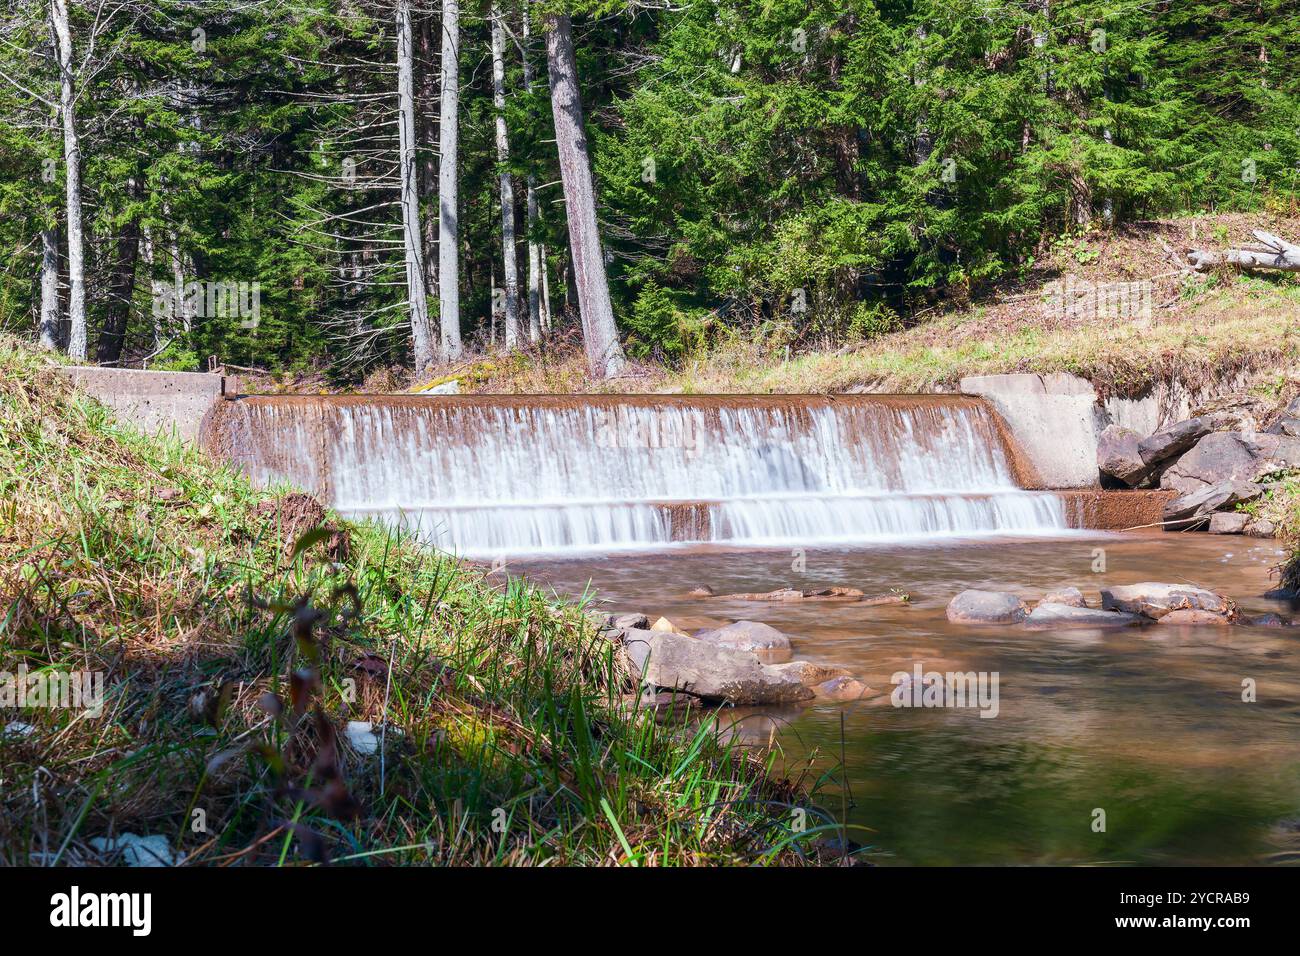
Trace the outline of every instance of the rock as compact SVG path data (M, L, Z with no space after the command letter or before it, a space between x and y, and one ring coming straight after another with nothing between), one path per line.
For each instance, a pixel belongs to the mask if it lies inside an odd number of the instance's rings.
M792 674L784 672L776 666L764 665L753 653L731 649L674 633L632 629L625 632L625 648L629 663L644 682L653 686L681 691L703 699L741 704L771 704L796 702L812 698L814 693Z
M377 753L380 745L379 736L375 733L372 723L368 721L348 721L344 733L352 747L360 754L367 755Z
M1254 537L1267 538L1273 538L1276 532L1276 527L1273 521L1260 518L1255 518L1248 521L1243 530L1243 534Z
M858 700L869 694L872 690L865 683L851 676L843 675L813 686L813 690L817 698L837 702L850 702Z
M12 721L5 725L2 732L0 732L0 737L11 738L19 738L29 736L36 731L35 726L21 721Z
M1300 437L1300 418L1290 414L1285 414L1264 429L1265 434L1279 435L1293 437Z
M621 629L631 628L640 629L644 629L648 628L649 624L648 616L644 614L632 613L612 615L610 623L615 627Z
M1021 622L1028 614L1028 608L1020 598L1010 593L968 589L955 596L947 607L947 617L950 622L966 624L1009 624Z
M128 867L168 867L176 865L177 860L168 837L161 834L141 836L127 831L112 838L100 837L91 838L87 844L102 854L120 854L122 863Z
M889 594L876 596L868 598L864 598L862 602L864 606L876 606L909 604L911 600L911 594L904 592L897 592Z
M1134 430L1113 424L1106 427L1098 439L1097 459L1099 472L1129 487L1139 487L1149 479L1154 467L1145 462L1139 453L1140 434Z
M859 601L864 597L863 592L857 589L840 587L831 587L814 590L801 590L786 588L768 592L757 592L735 593L718 596L721 600L733 600L778 602L812 600L832 600Z
M1300 467L1300 437L1265 433L1257 435L1248 444L1256 459L1257 471L1264 472Z
M1259 497L1262 492L1260 486L1248 482L1229 480L1177 498L1165 504L1162 510L1162 516L1165 522L1185 522L1194 518L1205 518L1215 512Z
M793 677L808 686L820 684L836 678L851 676L850 672L844 669L830 667L803 660L798 660L771 666L773 670Z
M1150 582L1101 590L1103 608L1141 615L1158 620L1175 611L1186 610L1199 610L1230 618L1235 612L1232 602L1220 594L1193 586Z
M664 632L685 634L665 617L660 616L649 629L658 632Z
M1035 607L1024 622L1027 629L1034 630L1044 630L1062 628L1107 628L1136 626L1148 623L1147 619L1137 614L1044 602Z
M1210 534L1238 534L1242 533L1249 520L1249 516L1243 513L1231 512L1220 512L1212 515L1208 529Z
M1249 626L1262 627L1284 627L1288 626L1288 622L1278 614L1274 613L1267 613L1243 620L1238 622Z
M697 598L706 597L712 597L715 593L712 587L705 585L694 587L688 592L688 596Z
M1300 600L1300 591L1282 587L1267 590L1262 596L1268 599L1279 600Z
M791 646L788 638L778 630L760 622L738 621L719 628L702 630L695 634L695 639L707 642L717 646L757 653L764 660L788 657Z
M1260 466L1256 456L1240 435L1230 432L1215 432L1200 439L1192 449L1183 455L1164 472L1160 480L1160 488L1176 490L1183 495L1191 494L1208 486L1232 480L1247 481L1254 478Z
M1189 608L1171 611L1159 618L1159 624L1180 625L1226 625L1230 622L1226 616L1206 610Z
M428 395L455 395L460 394L460 387L458 379L451 379L440 383L416 389L419 394Z
M1082 592L1077 587L1066 587L1049 593L1042 600L1042 604L1057 604L1080 608L1086 608L1087 604Z
M1154 466L1161 462L1178 455L1190 448L1203 437L1211 432L1213 427L1211 422L1203 418L1193 418L1169 426L1140 441L1138 447L1139 454L1143 462L1149 466Z

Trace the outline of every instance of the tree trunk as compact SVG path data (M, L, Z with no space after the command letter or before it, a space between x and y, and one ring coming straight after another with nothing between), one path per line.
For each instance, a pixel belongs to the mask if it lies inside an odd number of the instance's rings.
M68 354L74 361L84 361L87 356L87 337L85 291L84 238L82 221L79 142L75 124L75 103L73 55L67 0L51 0L51 18L56 39L56 51L60 80L60 107L64 145L69 276L69 315L70 325Z
M458 64L459 38L459 13L458 0L442 0L442 17L439 190L440 227L439 232L439 273L440 319L442 351L444 360L456 360L462 352L459 309L458 174L457 165L459 89Z
M42 251L40 307L38 332L40 348L56 351L60 345L59 312L59 262L57 230L52 228L41 231Z
M546 245L542 242L538 247L538 251L541 285L541 296L539 306L540 318L543 334L549 334L553 327L551 301L549 291L549 275Z
M1204 270L1222 265L1226 265L1245 270L1278 270L1290 272L1300 272L1300 246L1261 230L1252 232L1258 241L1266 247L1264 251L1236 249L1221 253L1204 251L1192 251L1188 253L1188 261L1196 270Z
M548 65L556 140L566 203L571 252L589 369L597 378L605 379L618 375L625 367L625 359L619 342L610 299L595 204L594 186L584 129L570 19L567 15L548 14L546 18Z
M165 300L161 297L167 294L162 290L165 283L155 277L156 257L152 231L146 226L141 229L141 253L149 283L150 293L153 336L153 348L155 352L160 351L164 345L165 333L156 304Z
M530 341L535 343L540 340L543 328L542 317L542 272L545 262L541 248L536 239L539 213L535 174L529 172L526 179L526 227L528 239L528 308ZM523 75L525 90L532 93L534 77L530 53L531 40L528 12L526 8L522 20L523 49L522 54Z
M422 375L435 359L428 314L418 192L416 178L416 150L412 36L410 0L397 0L398 40L397 48L398 66L400 201L402 211L407 295L415 372Z
M423 225L426 299L438 299L438 269L428 267L436 256L438 236L438 217L426 213L436 205L437 183L437 144L436 123L432 120L437 94L434 79L436 68L432 31L433 16L428 14L421 21L419 33L421 72L420 81L419 115L425 118L421 138L426 153L419 165L421 206L426 212L422 219Z
M119 363L125 342L134 292L137 262L139 257L140 233L138 222L133 219L123 224L121 234L118 238L115 258L109 279L109 294L104 323L97 342L96 359L100 365L115 365ZM129 177L127 185L127 195L130 200L138 199L140 187L136 177Z
M499 187L501 207L504 286L505 293L504 344L508 352L519 345L519 292L516 239L515 203L512 178L508 168L509 156L508 130L505 115L505 71L504 62L505 40L499 5L493 4L491 12L491 39L496 148L499 167Z

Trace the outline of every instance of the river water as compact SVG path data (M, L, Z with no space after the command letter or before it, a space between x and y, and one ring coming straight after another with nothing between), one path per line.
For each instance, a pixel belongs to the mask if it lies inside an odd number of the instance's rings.
M1095 606L1099 587L1152 580L1193 583L1232 595L1248 612L1294 612L1262 597L1281 552L1270 541L1168 534L956 541L850 549L731 549L704 546L663 552L515 562L507 568L573 596L593 587L609 608L667 616L686 632L735 619L761 620L791 635L796 658L847 668L881 694L852 705L824 704L766 712L722 710L719 718L747 741L776 746L779 767L818 784L817 801L837 821L847 812L849 835L878 864L1082 863L1137 864L1300 862L1300 630L1242 626L1029 632L1017 627L972 628L949 624L944 611L950 597L967 587L1014 591L1032 600L1059 586L1077 585ZM998 674L998 715L985 719L978 708L902 708L891 705L891 675L920 665L924 671ZM717 594L831 586L857 587L871 595L900 590L912 595L906 607L818 602L772 604L688 597L688 590L707 583ZM1254 681L1256 702L1243 702L1243 681Z

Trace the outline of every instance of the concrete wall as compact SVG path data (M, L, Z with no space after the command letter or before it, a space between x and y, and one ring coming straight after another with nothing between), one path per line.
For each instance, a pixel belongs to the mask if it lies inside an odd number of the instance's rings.
M1095 423L1096 393L1089 381L1064 373L1054 373L1049 375L1019 374L965 377L960 382L960 392L985 398L1002 416L1032 469L1037 473L1040 486L1050 488L1096 487L1098 480L1096 453L1098 430Z
M1145 437L1165 425L1188 418L1195 406L1210 399L1244 387L1245 377L1221 383L1217 388L1193 393L1178 385L1158 387L1140 399L1110 398L1101 403L1090 381L1067 373L971 376L961 379L959 391L986 398L1002 416L1029 464L1039 475L1041 488L1097 488L1099 481L1096 458L1098 436L1108 425L1115 424L1135 430Z
M70 378L75 386L110 408L123 420L150 434L175 434L184 441L196 443L203 415L225 394L225 378L217 374L177 372L160 372L94 367L65 367L61 371Z

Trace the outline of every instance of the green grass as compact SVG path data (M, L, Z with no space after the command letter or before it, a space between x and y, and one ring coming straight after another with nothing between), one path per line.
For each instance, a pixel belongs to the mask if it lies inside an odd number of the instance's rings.
M48 363L10 338L0 338L0 669L105 674L106 702L101 717L70 709L0 710L0 865L101 862L90 840L125 832L164 835L189 865L305 864L327 860L351 864L721 864L817 861L819 828L791 832L792 804L808 805L800 786L771 773L771 756L722 744L713 722L660 724L628 703L635 688L614 645L595 634L581 610L518 579L498 584L379 525L337 523L349 540L284 526L284 513L257 507L277 497L179 444L148 438L115 423L105 408L71 391ZM382 746L374 755L355 750L344 733L345 721L371 721Z

